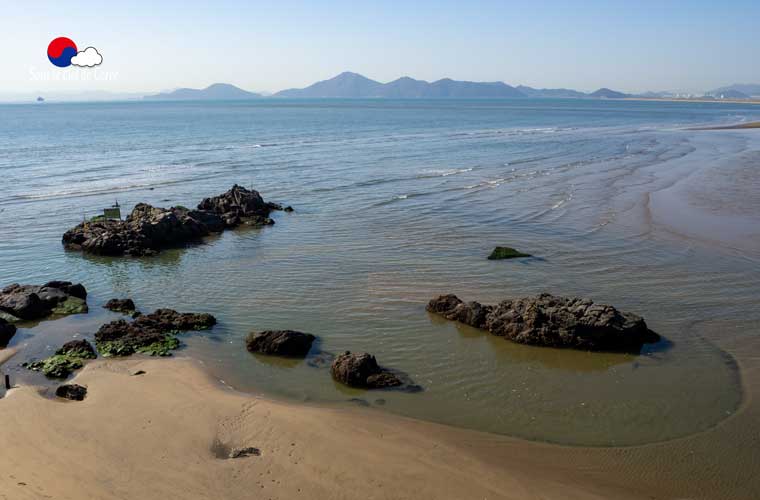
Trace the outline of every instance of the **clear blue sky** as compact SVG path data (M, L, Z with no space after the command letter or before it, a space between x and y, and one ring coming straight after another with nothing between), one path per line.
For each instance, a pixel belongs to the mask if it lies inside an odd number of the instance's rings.
M229 82L251 90L273 90L309 84L349 69L383 82L405 75L428 80L445 77L482 81L497 81L543 87L567 87L590 91L602 86L628 91L655 90L705 90L736 82L760 82L760 34L760 1L532 1L399 1L367 2L331 1L195 2L163 1L102 2L66 1L3 2L0 31L5 46L0 92L59 90L155 91L183 86L202 87L215 82ZM71 37L80 48L95 46L105 59L98 71L111 73L110 81L44 81L62 72L48 62L45 51L50 40L59 35Z

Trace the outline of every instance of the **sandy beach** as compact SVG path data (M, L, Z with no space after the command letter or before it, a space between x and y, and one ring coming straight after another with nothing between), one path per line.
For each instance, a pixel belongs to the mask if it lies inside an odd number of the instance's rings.
M167 359L100 360L90 363L73 380L89 389L84 402L71 402L49 396L33 386L14 387L0 402L2 453L0 460L0 499L205 499L209 498L326 499L582 499L751 498L759 479L732 472L708 451L727 435L748 434L746 420L756 418L756 382L760 360L755 357L744 367L753 384L743 412L708 432L662 444L625 448L589 448L548 445L403 418L364 408L346 409L284 403L237 393L209 377L200 363L189 358ZM254 447L259 455L227 459L233 450Z

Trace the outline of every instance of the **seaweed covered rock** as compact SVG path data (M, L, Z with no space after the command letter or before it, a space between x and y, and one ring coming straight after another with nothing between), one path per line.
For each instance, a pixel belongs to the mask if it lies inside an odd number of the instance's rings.
M87 392L87 388L83 386L76 384L65 384L60 386L56 390L56 396L58 397L75 401L82 401L85 399Z
M16 326L8 322L4 319L0 318L0 348L6 347L11 339L15 334L17 330Z
M207 329L212 327L216 322L215 318L208 314L179 313L170 309L160 309L150 314L140 316L130 322L122 319L101 326L95 336L97 348L103 356L128 356L138 352L154 355L163 356L169 356L172 350L177 349L180 343L174 334L186 331Z
M81 358L55 354L42 360L23 364L28 369L41 372L46 376L52 378L58 378L62 379L67 377L74 371L83 367L83 362Z
M249 352L290 357L305 357L311 348L312 344L316 338L314 335L290 330L282 330L280 331L274 331L252 332L246 337L246 347Z
M127 314L131 314L136 311L136 307L134 303L131 299L110 299L103 307L114 312L118 312Z
M402 386L404 382L397 376L391 372L379 366L374 356L367 353L355 354L348 351L336 357L331 367L331 374L335 380L351 387L373 389L389 388Z
M83 367L84 360L97 358L97 356L91 344L85 340L74 340L64 344L54 355L39 361L22 364L30 370L39 371L51 378L65 378L74 371Z
M64 281L52 281L41 286L12 284L0 290L0 311L18 319L27 320L40 319L55 313L60 315L86 313L88 309L86 301L87 293L83 285Z
M198 210L190 210L184 207L161 208L142 203L136 205L130 215L124 220L111 220L100 217L80 224L63 235L62 242L66 248L99 255L120 256L151 256L166 248L179 247L201 240L204 236L245 223L251 225L267 225L275 223L268 216L278 205L265 202L258 192L235 185L228 192L218 196L204 199L198 206Z
M82 359L95 359L97 355L92 345L86 340L81 339L79 340L73 340L66 343L59 349L56 351L56 355L60 355L79 358Z
M465 304L455 296L442 296L432 300L428 305L428 311L440 314L448 319L459 321L475 327L487 329L491 333L522 344L594 351L605 351L638 353L644 344L658 342L660 337L649 329L641 317L631 313L622 312L609 305L597 304L588 299L558 297L547 293L536 296L504 301L495 306L483 306L477 303ZM484 315L471 313L471 311L485 311Z

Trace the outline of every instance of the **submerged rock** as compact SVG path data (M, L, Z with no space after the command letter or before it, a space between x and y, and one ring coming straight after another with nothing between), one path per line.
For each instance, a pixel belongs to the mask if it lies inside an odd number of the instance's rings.
M10 316L24 320L31 320L43 318L52 314L73 314L86 313L88 309L86 302L87 293L83 285L62 281L53 281L40 286L12 284L0 290L0 311Z
M85 399L87 392L87 388L77 384L66 384L59 386L56 390L56 396L66 399L77 401L81 401Z
M292 357L305 357L311 348L313 342L316 338L314 335L290 330L275 331L251 332L246 339L246 347L249 352Z
M513 248L509 247L505 247L497 246L488 257L489 260L499 260L517 258L528 257L532 255L523 253Z
M179 313L170 309L160 309L150 314L139 316L131 322L121 319L101 326L95 336L96 344L102 356L128 356L138 352L154 355L163 356L171 356L171 351L179 347L180 343L174 334L186 331L207 329L212 327L216 322L215 318L208 314Z
M6 347L11 339L15 334L17 330L16 326L8 322L4 319L0 318L0 348Z
M611 306L598 304L588 299L557 297L546 293L537 296L504 301L495 306L483 306L476 302L465 304L454 295L441 296L430 301L427 310L474 327L486 329L493 334L523 344L594 351L606 351L639 353L644 343L659 342L660 336L649 330L644 320L635 314L622 312Z
M127 314L131 314L135 312L136 308L134 302L130 299L110 299L103 307L106 309L113 311Z
M179 247L198 241L206 235L243 224L269 225L275 223L268 216L273 209L271 204L264 202L258 192L235 185L227 193L203 200L195 211L183 207L161 208L142 203L138 204L124 221L99 218L83 222L63 235L62 242L66 248L99 255L120 256L151 256L166 248Z
M359 388L375 389L397 387L401 386L404 382L397 376L389 371L380 367L377 362L374 356L367 353L353 354L349 351L346 352L336 357L331 368L331 372L334 379L348 386Z

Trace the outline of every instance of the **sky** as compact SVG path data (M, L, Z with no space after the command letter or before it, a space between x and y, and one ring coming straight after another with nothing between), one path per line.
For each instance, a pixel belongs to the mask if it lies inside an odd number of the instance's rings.
M405 75L430 81L446 77L476 81L503 81L509 84L591 91L603 86L632 93L648 90L704 91L735 83L760 83L760 37L756 23L760 17L760 1L646 0L616 1L376 1L253 1L219 0L206 2L162 0L122 2L1 0L0 29L4 50L0 82L0 94L39 92L71 92L99 90L122 93L148 93L182 87L202 88L216 82L231 83L251 91L272 91L308 85L348 70L385 82ZM73 39L80 50L94 46L104 59L96 68L57 68L47 60L47 44L59 35Z

